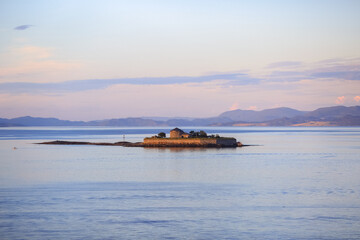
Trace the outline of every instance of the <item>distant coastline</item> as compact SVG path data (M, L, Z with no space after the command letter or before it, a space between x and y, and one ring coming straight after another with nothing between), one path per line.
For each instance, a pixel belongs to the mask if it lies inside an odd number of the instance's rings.
M67 126L71 127L82 126L100 126L123 127L147 127L198 126L232 126L237 127L260 126L266 127L269 126L354 126L360 126L360 106L344 107L346 106L335 106L333 107L320 108L313 111L307 112L284 107L280 108L268 109L260 111L246 110L236 110L224 112L218 116L210 118L162 118L156 117L152 118L148 117L140 118L124 118L93 121L78 121L60 120L56 118L37 118L28 116L10 119L0 118L0 127L23 127L46 126Z

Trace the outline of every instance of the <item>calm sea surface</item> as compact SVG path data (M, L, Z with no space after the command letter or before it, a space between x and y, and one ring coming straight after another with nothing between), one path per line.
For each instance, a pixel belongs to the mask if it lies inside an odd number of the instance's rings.
M169 132L169 128L0 128L0 239L360 239L360 128L321 127L267 128L249 127L239 128L185 128L185 130L203 130L223 136L233 136L245 144L258 145L234 149L151 149L108 146L82 146L38 145L33 143L56 139L101 142L131 141L141 141L144 137L153 135L161 131Z

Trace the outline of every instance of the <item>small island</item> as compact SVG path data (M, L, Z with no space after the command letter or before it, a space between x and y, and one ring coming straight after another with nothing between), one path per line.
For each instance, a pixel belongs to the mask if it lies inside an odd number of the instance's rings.
M206 132L202 131L197 132L193 131L187 133L182 130L178 128L170 130L170 136L168 139L165 132L161 132L154 136L150 137L144 138L143 142L137 142L135 143L123 141L114 143L97 143L87 142L65 141L54 141L39 143L40 144L68 145L94 145L113 146L136 147L181 147L185 148L189 147L212 148L234 148L243 146L241 142L237 142L236 138L228 137L220 137L218 134L214 135L208 135Z
M217 134L218 135L207 135L207 133L203 131L195 132L191 130L188 134L182 130L178 128L176 128L170 131L170 136L168 139L163 131L156 136L144 139L143 143L145 147L215 147L219 148L224 147L238 147L243 145L239 142L237 142L235 138L227 137L221 137Z

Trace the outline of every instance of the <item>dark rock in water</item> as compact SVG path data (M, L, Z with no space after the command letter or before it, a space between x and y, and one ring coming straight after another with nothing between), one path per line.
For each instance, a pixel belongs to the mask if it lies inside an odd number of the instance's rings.
M58 140L54 141L47 142L37 143L40 144L45 144L60 145L89 145L92 143L88 142L82 142L66 141L61 141Z
M120 141L122 142L117 142L112 145L117 146L132 147L143 147L143 143L141 142L135 142L135 143L124 141Z
M43 142L37 144L41 144L60 145L93 145L112 146L116 146L135 147L141 147L142 145L142 143L134 143L128 142L122 141L124 142L108 143L99 143L85 142L67 141L62 141L56 140L58 141Z

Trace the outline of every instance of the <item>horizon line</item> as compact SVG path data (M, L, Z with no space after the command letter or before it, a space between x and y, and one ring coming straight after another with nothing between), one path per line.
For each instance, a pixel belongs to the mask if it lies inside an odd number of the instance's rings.
M188 118L193 119L203 119L219 117L222 114L226 112L230 112L239 110L244 111L260 112L266 110L271 110L275 109L286 108L303 112L311 112L320 109L324 108L341 107L360 107L360 105L347 106L343 105L332 105L334 106L322 107L311 110L299 110L294 108L286 107L280 107L270 108L259 110L252 110L242 109L228 110L223 112L216 116L204 117L188 117L182 116L184 117L176 116L178 117L164 116L142 116L136 117L132 116L124 117L118 117L101 119L91 120L76 120L62 119L55 117L41 117L28 115L15 117L10 118L0 117L0 121L2 119L11 120L21 118L25 118L29 117L32 118L51 119L55 119L63 121L80 122L90 122L101 121L119 119L145 119L160 118L177 119L184 119ZM154 120L162 122L161 121L165 122L168 120Z

